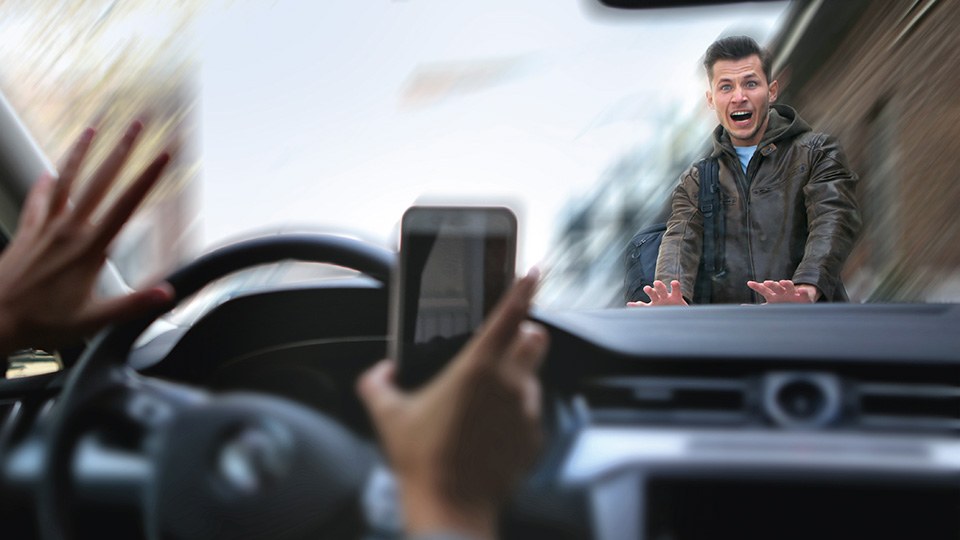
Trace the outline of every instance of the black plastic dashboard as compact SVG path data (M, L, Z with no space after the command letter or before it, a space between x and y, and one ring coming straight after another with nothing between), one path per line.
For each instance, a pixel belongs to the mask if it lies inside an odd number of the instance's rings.
M960 310L951 305L820 305L812 306L742 306L617 310L580 313L536 313L554 331L553 349L544 373L566 430L574 434L557 475L561 484L588 490L594 537L607 539L664 538L960 538L960 358Z
M542 372L549 444L530 484L518 497L505 521L503 536L612 539L817 537L960 538L960 332L960 307L949 305L817 305L813 306L708 307L557 312L538 310L532 316L550 330L552 346ZM143 374L216 391L250 390L286 397L333 416L363 438L373 439L365 413L353 393L357 374L385 355L387 342L387 293L377 281L361 279L246 294L225 301L188 327L171 329L134 349L128 362ZM17 394L52 397L60 385L56 376L18 384ZM389 499L391 486L381 471L372 498Z
M549 328L553 342L543 373L552 446L538 472L540 487L581 494L580 500L539 518L560 523L571 514L584 516L590 523L571 535L606 539L732 537L902 537L957 538L960 530L960 384L960 307L949 305L818 305L814 306L717 306L659 310L623 309L576 312L536 311L532 316ZM222 389L241 387L283 393L334 414L365 434L368 428L352 394L351 378L385 353L386 298L376 286L283 291L236 298L214 310L176 343L162 363L146 372L178 371ZM309 379L325 398L310 400Z

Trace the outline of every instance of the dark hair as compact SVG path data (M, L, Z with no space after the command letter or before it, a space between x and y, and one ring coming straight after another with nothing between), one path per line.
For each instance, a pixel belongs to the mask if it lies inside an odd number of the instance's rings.
M704 57L703 64L710 81L713 77L713 65L720 60L740 60L756 54L759 57L763 71L768 83L772 81L772 63L771 56L767 50L759 46L755 40L747 36L729 36L717 40L708 47Z

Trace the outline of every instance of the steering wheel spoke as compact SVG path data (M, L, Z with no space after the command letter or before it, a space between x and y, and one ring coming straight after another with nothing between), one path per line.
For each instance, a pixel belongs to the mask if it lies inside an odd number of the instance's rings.
M253 394L212 395L203 390L140 375L125 364L134 341L160 313L105 330L90 345L70 373L44 435L37 504L42 536L48 540L73 538L77 503L141 510L145 538L287 538L352 536L362 526L361 493L375 462L375 450L324 414L279 398ZM339 265L357 269L387 285L395 254L354 239L328 235L280 235L239 243L208 254L168 277L179 300L190 296L211 281L250 266L291 259Z

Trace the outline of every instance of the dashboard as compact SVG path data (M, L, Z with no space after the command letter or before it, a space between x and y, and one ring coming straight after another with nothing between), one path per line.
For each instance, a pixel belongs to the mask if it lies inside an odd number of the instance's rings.
M950 305L816 305L812 306L717 306L532 313L551 333L551 348L543 368L545 427L550 439L542 458L505 513L502 533L507 539L532 537L618 539L866 537L960 538L960 334L960 308ZM215 395L264 394L283 398L334 419L369 449L375 448L371 426L353 391L357 375L386 354L387 289L373 278L360 278L244 294L221 303L190 326L172 328L131 349L127 362L142 377ZM35 513L29 496L41 475L41 461L28 459L34 429L62 388L66 374L3 383L2 395L3 493L16 495L19 504L4 506L4 518L30 537L37 533L24 517ZM374 456L365 472L358 502L368 538L396 536L401 530L394 484L382 459ZM77 445L72 476L75 493L103 489L103 476L129 475L124 488L112 480L109 513L83 505L82 511L118 522L116 501L138 491L139 473L111 462L108 473L95 471L110 455ZM140 520L128 505L120 505L135 531ZM104 498L87 494L102 506Z
M656 311L621 310L544 315L558 334L550 362L560 417L575 435L558 473L563 484L582 486L589 492L594 538L905 538L956 538L960 533L960 423L960 373L956 307L944 305L817 305L813 306L709 307Z
M831 537L844 536L957 538L960 526L960 379L960 310L951 305L824 305L816 306L748 306L578 312L535 312L533 317L550 328L553 345L543 373L553 441L527 497L516 504L511 518L518 523L537 522L555 534L607 539L694 538L718 534L733 537ZM262 334L296 344L278 350L266 342L244 348L261 350L219 359L210 375L214 385L273 385L273 378L260 376L266 366L314 365L323 392L298 390L303 385L291 384L273 389L332 412L364 434L370 431L349 389L357 371L383 355L386 299L368 288L313 290L314 301L300 291L248 297L221 307L197 327L199 344L237 327L233 313L257 313L256 325L294 332L311 311L308 304L350 306L369 311L367 316L344 314L328 335L309 340L271 331ZM193 350L186 335L161 365L173 365L176 358L210 358L209 352ZM276 301L276 310L257 304Z

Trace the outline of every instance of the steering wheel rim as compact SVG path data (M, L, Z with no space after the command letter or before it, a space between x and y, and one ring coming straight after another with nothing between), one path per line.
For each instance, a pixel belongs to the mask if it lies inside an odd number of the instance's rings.
M125 365L125 360L135 340L151 323L182 300L191 296L213 280L252 266L290 260L326 263L355 269L379 281L388 289L396 255L392 251L347 237L321 234L296 234L261 237L232 244L208 253L167 277L175 292L175 299L171 306L128 322L107 328L96 336L68 375L57 405L51 412L44 452L44 465L39 487L37 508L41 537L51 540L71 539L68 487L71 464L69 458L81 428L71 424L97 397L113 391L132 393L142 391L175 407L185 407L194 397L172 395L143 383L147 381ZM313 410L313 415L328 423L316 429L335 442L320 451L362 453L337 432L338 425ZM310 422L301 411L285 409L286 405L279 405L279 414L290 425ZM335 472L347 474L339 480L349 484L359 470ZM243 405L232 405L233 414L243 416ZM150 508L144 508L146 521L150 520ZM326 445L322 438L309 443Z

